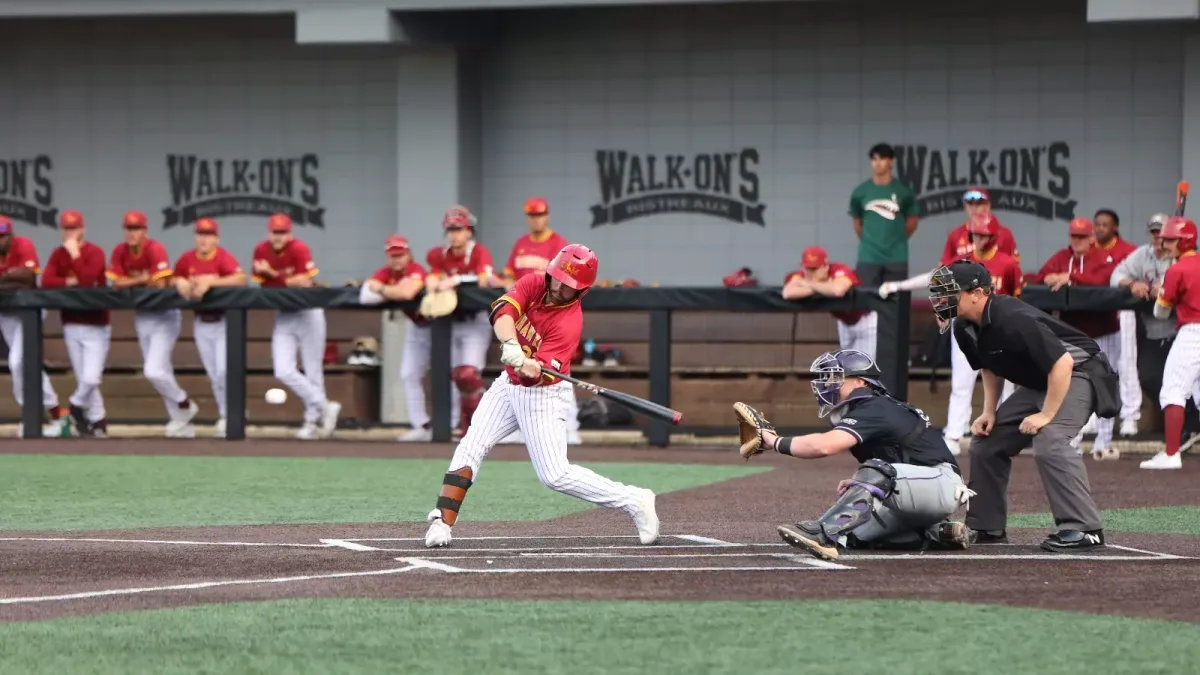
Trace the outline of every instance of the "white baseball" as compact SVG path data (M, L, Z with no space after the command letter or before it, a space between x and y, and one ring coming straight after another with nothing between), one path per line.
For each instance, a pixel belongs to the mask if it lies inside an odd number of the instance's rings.
M273 388L266 391L265 398L268 403L275 405L283 404L287 399L287 395L284 390L277 388Z

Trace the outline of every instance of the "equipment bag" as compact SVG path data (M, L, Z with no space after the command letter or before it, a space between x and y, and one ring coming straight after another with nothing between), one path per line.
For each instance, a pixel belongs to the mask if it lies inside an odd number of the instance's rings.
M1119 385L1119 376L1113 368L1104 353L1098 353L1080 365L1078 369L1087 375L1090 381L1094 397L1093 405L1095 414L1100 418L1111 419L1116 417L1120 411L1121 403Z

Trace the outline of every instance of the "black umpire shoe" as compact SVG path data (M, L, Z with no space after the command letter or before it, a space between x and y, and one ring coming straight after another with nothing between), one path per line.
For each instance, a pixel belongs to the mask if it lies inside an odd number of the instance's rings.
M972 529L969 533L969 545L1007 544L1008 540L1006 530L976 530Z
M1061 530L1050 535L1039 546L1044 550L1052 552L1061 552L1065 553L1083 551L1106 546L1103 530L1082 531L1074 530Z

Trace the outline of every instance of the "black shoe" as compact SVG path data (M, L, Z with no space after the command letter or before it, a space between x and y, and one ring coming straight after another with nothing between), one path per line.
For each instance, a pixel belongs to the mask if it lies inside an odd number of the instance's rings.
M1006 530L977 530L971 529L969 536L969 545L1008 544Z
M1044 550L1052 552L1073 552L1089 550L1106 546L1103 530L1082 531L1074 530L1061 530L1050 535L1039 546Z
M78 436L93 436L92 424L86 418L84 410L80 407L75 405L70 405L69 410L70 416L75 425Z
M799 523L794 525L780 525L777 530L783 540L790 545L805 551L817 558L829 561L835 561L839 554L837 543L829 540L818 528L806 527L806 523Z

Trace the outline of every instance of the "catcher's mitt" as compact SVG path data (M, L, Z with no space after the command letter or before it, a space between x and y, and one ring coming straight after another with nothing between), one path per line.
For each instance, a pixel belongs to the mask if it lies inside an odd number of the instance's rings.
M762 436L762 430L776 431L772 424L757 410L742 402L735 402L733 406L738 424L741 444L739 453L746 461L752 456L764 451Z

